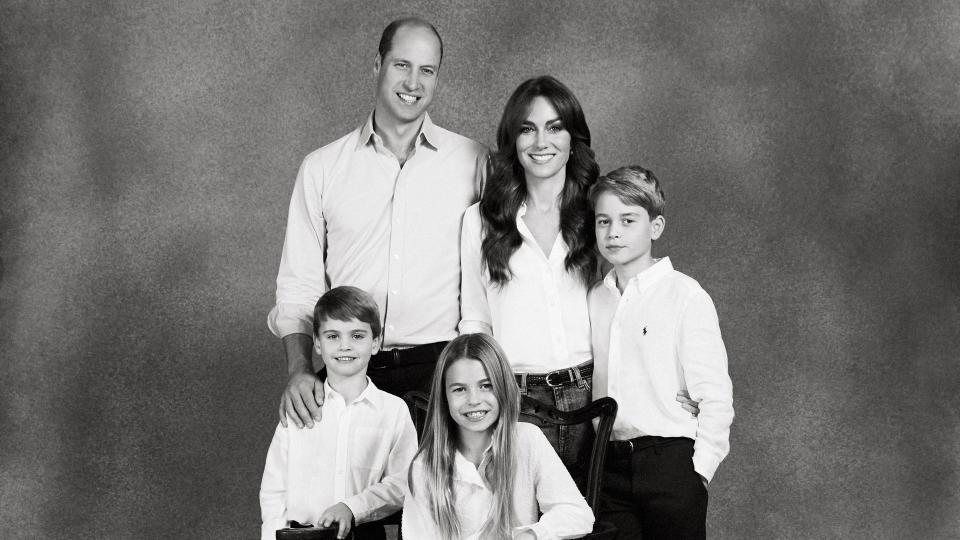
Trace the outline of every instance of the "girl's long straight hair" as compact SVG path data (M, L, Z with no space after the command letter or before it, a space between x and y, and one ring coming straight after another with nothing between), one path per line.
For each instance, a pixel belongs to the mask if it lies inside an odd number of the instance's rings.
M586 193L600 174L591 145L591 136L581 105L571 90L553 77L542 76L527 80L520 84L507 101L497 130L497 150L491 154L488 171L488 180L479 206L485 235L481 247L482 261L492 283L502 287L513 277L508 260L523 242L516 225L516 217L527 196L525 173L517 154L516 143L522 125L535 98L542 97L550 102L559 116L562 127L571 134L571 149L565 172L565 183L560 196L560 233L568 248L565 264L566 271L580 278L585 285L590 285L597 277L597 261L591 212Z
M499 407L499 417L493 429L491 454L480 472L493 496L493 505L480 535L480 539L497 540L509 537L515 519L512 503L512 482L516 470L515 455L516 424L519 416L519 391L512 371L503 351L493 338L484 334L465 334L451 341L444 349L439 358L432 382L426 424L420 445L414 460L421 459L424 473L423 478L413 478L413 466L407 475L411 496L426 498L433 519L443 538L460 538L462 533L460 520L455 510L454 475L454 457L457 449L458 427L450 415L445 389L445 376L450 364L461 359L480 360L492 385Z

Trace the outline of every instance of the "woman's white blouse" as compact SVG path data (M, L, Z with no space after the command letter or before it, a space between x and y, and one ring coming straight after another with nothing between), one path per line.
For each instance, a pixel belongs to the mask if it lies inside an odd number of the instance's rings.
M543 373L574 366L592 360L589 319L587 305L587 288L578 277L567 272L563 262L569 250L559 233L548 257L544 254L522 219L526 212L526 205L520 206L515 223L523 242L510 258L509 265L514 277L500 288L488 280L488 272L483 268L481 255L482 229L478 203L468 208L464 216L461 237L461 318L459 329L461 334L477 332L492 334L503 348L515 372Z
M522 422L517 424L516 453L518 458L512 493L513 508L516 521L512 525L513 537L528 529L536 533L538 540L578 538L592 531L594 515L551 445L538 427ZM493 500L493 494L485 484L477 468L457 451L454 466L454 485L455 507L460 521L463 540L475 540L487 519ZM431 516L424 486L420 479L424 478L422 459L417 458L412 465L412 479L416 497L408 490L405 496L402 521L402 537L411 540L432 540L442 538Z

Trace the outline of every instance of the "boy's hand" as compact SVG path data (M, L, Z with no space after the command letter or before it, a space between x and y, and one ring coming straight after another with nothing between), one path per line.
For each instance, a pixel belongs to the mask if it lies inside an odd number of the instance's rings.
M351 529L354 517L353 513L348 506L343 503L338 503L325 510L319 519L319 525L323 527L329 527L334 523L338 523L339 527L337 538L344 539Z
M692 400L688 392L684 390L682 390L677 393L675 400L681 403L682 408L691 413L694 418L696 418L700 411L698 406L699 402Z
M309 428L314 427L314 421L319 422L321 418L321 406L324 400L324 390L323 383L313 373L299 372L291 375L286 388L282 396L279 410L280 422L286 428L288 416L299 429L305 425Z

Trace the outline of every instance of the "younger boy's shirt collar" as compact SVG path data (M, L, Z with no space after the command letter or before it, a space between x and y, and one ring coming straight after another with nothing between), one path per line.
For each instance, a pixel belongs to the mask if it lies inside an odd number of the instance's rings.
M672 272L674 269L669 257L663 257L656 262L650 267L630 279L623 290L631 289L638 293L642 293L662 277ZM605 287L620 296L619 290L617 286L617 278L615 270L611 269L604 278L603 282Z
M382 410L383 401L383 397L379 390L370 379L366 376L367 384L364 389L352 403L366 402L378 410ZM328 381L324 381L324 391L327 398L335 396L345 402L344 396L331 387ZM344 405L351 405L346 403Z

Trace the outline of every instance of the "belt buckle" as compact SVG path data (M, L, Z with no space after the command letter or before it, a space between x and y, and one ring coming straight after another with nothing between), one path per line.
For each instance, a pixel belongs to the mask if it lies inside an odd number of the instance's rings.
M566 381L555 383L550 382L553 375L559 375L564 373L560 371L556 371L547 374L544 379L545 383L548 387L554 388L559 387L570 380Z

